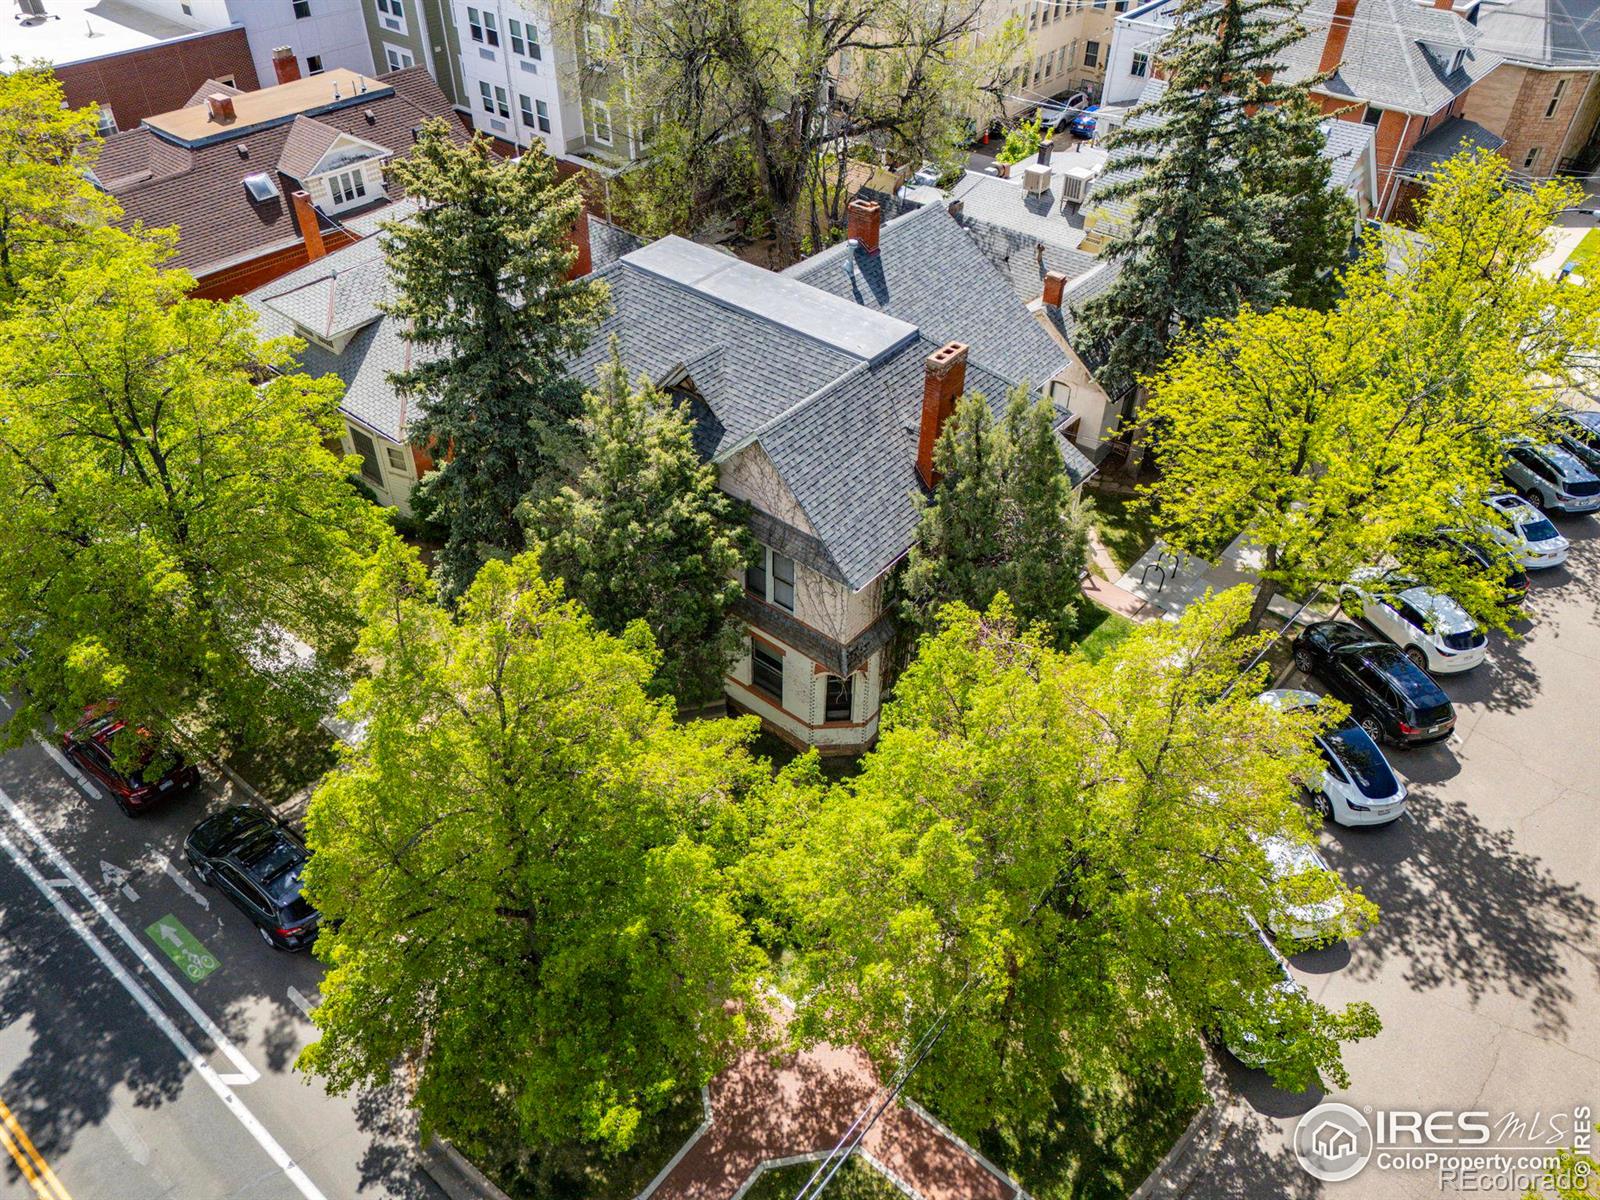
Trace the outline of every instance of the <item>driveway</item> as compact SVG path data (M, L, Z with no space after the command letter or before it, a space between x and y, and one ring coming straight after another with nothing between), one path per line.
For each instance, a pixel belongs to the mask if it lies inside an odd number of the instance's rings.
M1569 566L1533 575L1532 624L1520 641L1494 637L1488 662L1465 676L1440 680L1459 711L1457 734L1443 746L1389 754L1412 789L1411 817L1385 828L1351 831L1329 825L1322 839L1328 863L1380 905L1380 926L1356 942L1297 957L1292 967L1314 996L1336 1007L1361 998L1375 1004L1385 1024L1380 1036L1347 1049L1352 1086L1341 1095L1285 1094L1229 1059L1225 1064L1232 1091L1226 1134L1187 1195L1194 1197L1333 1197L1344 1200L1439 1196L1461 1190L1441 1181L1439 1169L1381 1170L1375 1161L1347 1182L1320 1184L1303 1171L1289 1149L1298 1118L1324 1099L1343 1101L1360 1110L1480 1110L1494 1123L1513 1114L1530 1125L1586 1104L1600 1120L1600 639L1600 520L1569 517L1558 522L1574 544ZM1492 1179L1473 1195L1520 1196L1523 1189ZM1495 1136L1492 1143L1522 1146L1529 1138Z

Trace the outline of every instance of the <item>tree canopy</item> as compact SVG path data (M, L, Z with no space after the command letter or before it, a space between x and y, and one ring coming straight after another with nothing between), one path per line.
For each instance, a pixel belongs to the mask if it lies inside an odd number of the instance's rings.
M1244 533L1264 556L1255 619L1279 590L1303 595L1317 584L1341 584L1353 570L1393 552L1487 623L1503 625L1508 618L1503 587L1439 556L1414 553L1415 538L1448 527L1481 534L1494 519L1480 499L1504 488L1499 471L1506 439L1533 433L1558 392L1580 380L1600 337L1600 302L1592 289L1575 287L1534 271L1549 221L1575 198L1571 184L1553 181L1525 188L1511 181L1504 159L1488 153L1460 156L1440 166L1423 202L1416 232L1387 231L1344 276L1341 301L1326 314L1287 306L1265 313L1246 310L1184 346L1153 380L1143 414L1155 431L1160 477L1147 488L1168 543L1210 557L1235 535Z
M581 389L566 366L585 346L607 303L604 285L588 277L567 278L578 252L569 235L584 212L575 176L560 181L554 160L536 145L512 161L499 158L482 135L458 145L441 119L425 126L410 154L390 166L391 175L419 205L414 217L385 224L382 236L395 289L388 310L404 322L416 351L409 367L390 376L397 393L418 402L408 433L415 442L432 447L441 464L419 484L424 508L448 524L449 536L438 563L448 595L460 593L485 557L514 553L524 546L518 507L531 491L551 484L570 466L570 422L579 412Z
M1119 177L1096 191L1095 204L1105 210L1115 233L1105 254L1122 268L1114 283L1082 307L1079 336L1094 341L1106 363L1099 373L1116 389L1134 384L1162 362L1172 342L1214 318L1232 316L1243 303L1263 308L1287 299L1309 302L1327 290L1326 276L1340 263L1354 233L1354 208L1347 198L1329 191L1330 165L1321 153L1320 115L1307 96L1313 80L1285 82L1280 54L1306 34L1298 18L1304 4L1263 0L1182 0L1173 13L1175 27L1155 52L1166 84L1153 101L1135 107L1104 143L1117 157Z
M1026 386L1012 394L1002 419L996 423L987 400L979 393L964 394L935 447L934 465L942 477L922 514L902 583L909 611L918 627L929 628L939 607L953 600L983 610L1004 590L1022 622L1041 624L1058 643L1074 628L1087 540L1087 524L1064 469L1053 426L1053 410L1047 400L1031 401Z
M634 619L646 622L661 656L658 684L665 692L693 705L721 694L723 675L739 653L743 632L729 611L743 593L740 576L752 546L733 500L718 488L716 468L701 459L694 446L691 414L644 377L631 388L616 345L610 363L602 368L599 386L586 394L581 425L584 465L576 482L533 509L530 526L543 545L543 564L608 632L621 633Z
M613 637L543 577L536 552L486 564L460 599L456 619L437 604L435 587L410 549L390 543L361 586L362 654L376 669L355 685L345 712L365 732L310 802L306 887L326 919L316 952L331 965L314 1018L322 1034L300 1061L335 1089L385 1081L399 1060L415 1069L414 1103L425 1122L491 1159L578 1136L625 1148L642 1116L708 1079L761 1018L753 997L756 962L726 874L753 820L752 786L767 774L744 750L753 721L674 722L670 705L646 694L657 657L642 622Z
M1309 739L1321 715L1282 715L1255 701L1261 670L1234 681L1258 641L1238 636L1249 594L1240 589L1195 605L1179 621L1144 624L1096 665L1020 632L1003 598L984 615L954 604L899 682L883 718L881 740L853 781L826 788L803 764L782 776L769 804L769 827L749 869L756 888L771 899L766 919L775 939L789 938L796 1036L861 1044L887 1072L947 1012L949 1024L919 1074L918 1089L958 1124L986 1128L994 1114L1044 1106L1062 1071L1083 1082L1114 1072L1167 1071L1192 1093L1199 1089L1198 1029L1219 1027L1235 1041L1247 1030L1274 1046L1273 1077L1286 1088L1345 1081L1339 1043L1376 1032L1377 1015L1364 1003L1333 1013L1300 992L1280 992L1278 967L1251 927L1285 899L1257 839L1273 835L1307 841L1309 817L1293 801L1297 777L1315 769ZM1374 909L1330 873L1318 872L1309 885L1343 904L1348 933L1358 933Z
M293 371L289 340L262 343L246 305L187 299L192 277L160 268L172 240L91 229L44 277L24 282L8 318L0 325L0 643L25 644L33 653L0 670L5 689L24 684L26 698L7 726L13 739L50 718L70 722L83 704L117 697L133 721L161 730L180 722L206 745L260 735L277 719L318 715L326 699L327 671L348 657L358 624L347 584L381 535L382 521L349 483L350 464L325 444L337 430L337 380L314 381ZM297 640L318 652L318 663L296 665Z

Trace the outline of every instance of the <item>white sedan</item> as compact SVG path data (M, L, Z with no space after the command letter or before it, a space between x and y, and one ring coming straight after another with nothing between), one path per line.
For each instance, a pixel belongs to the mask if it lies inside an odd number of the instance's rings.
M1344 900L1330 885L1331 869L1319 853L1309 845L1283 836L1274 835L1260 839L1272 876L1291 896L1269 913L1267 923L1273 933L1300 943L1327 943L1344 935Z
M1481 664L1486 656L1487 638L1475 621L1448 595L1420 586L1414 580L1394 572L1372 571L1340 588L1340 606L1349 617L1362 619L1400 648L1415 665L1436 674L1463 672Z
M1356 722L1347 718L1341 725L1315 736L1316 748L1324 763L1319 779L1306 781L1316 807L1323 817L1345 827L1389 824L1406 813L1408 793L1376 743ZM1301 689L1277 689L1261 693L1260 702L1286 712L1315 707L1322 697Z
M1570 544L1539 509L1519 496L1506 494L1488 498L1485 503L1505 520L1507 524L1492 523L1487 528L1494 540L1508 548L1523 567L1530 570L1552 568L1565 562Z

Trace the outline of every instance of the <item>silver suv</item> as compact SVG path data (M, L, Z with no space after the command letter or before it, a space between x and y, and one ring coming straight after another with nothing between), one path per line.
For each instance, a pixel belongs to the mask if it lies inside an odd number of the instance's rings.
M1600 509L1600 479L1569 451L1553 444L1537 444L1519 441L1507 447L1503 473L1519 495L1543 510L1574 514L1589 513Z

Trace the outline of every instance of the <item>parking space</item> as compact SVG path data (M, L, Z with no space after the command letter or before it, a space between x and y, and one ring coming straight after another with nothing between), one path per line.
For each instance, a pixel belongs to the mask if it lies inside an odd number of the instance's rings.
M1327 827L1322 841L1329 864L1380 906L1381 924L1357 942L1298 956L1291 965L1312 994L1332 1006L1365 999L1378 1007L1383 1033L1346 1051L1353 1086L1338 1096L1283 1094L1258 1073L1225 1063L1233 1092L1224 1139L1187 1194L1195 1197L1328 1195L1351 1198L1441 1195L1438 1168L1401 1172L1371 1165L1350 1181L1323 1185L1303 1172L1288 1144L1298 1118L1324 1099L1338 1099L1364 1110L1475 1110L1527 1120L1587 1105L1600 1113L1600 731L1600 520L1574 517L1557 522L1574 544L1569 565L1533 575L1532 621L1520 638L1492 637L1488 661L1467 674L1439 679L1459 713L1452 739L1429 748L1388 752L1412 791L1409 817L1373 830ZM1324 689L1295 672L1284 686ZM1518 1188L1477 1194L1520 1195Z

